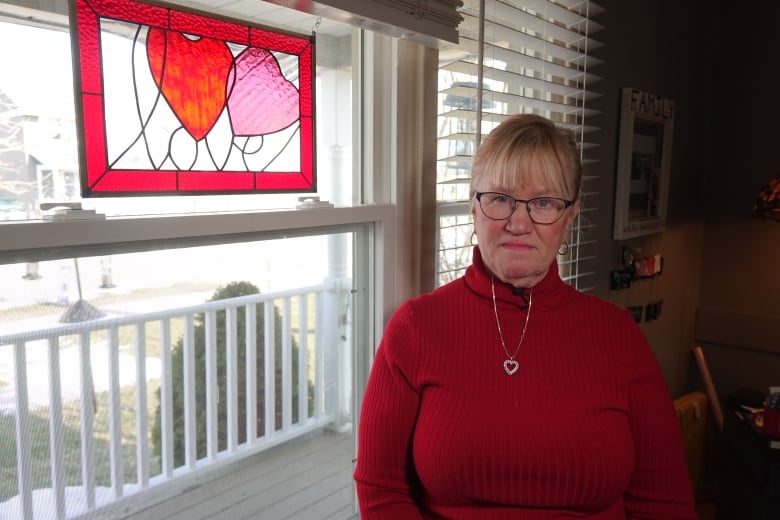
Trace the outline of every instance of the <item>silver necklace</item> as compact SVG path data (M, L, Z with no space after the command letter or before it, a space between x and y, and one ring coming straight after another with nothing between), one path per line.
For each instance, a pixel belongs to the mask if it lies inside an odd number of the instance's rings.
M524 340L530 316L532 304L532 297L533 291L529 292L528 307L526 317L520 339L514 352L510 355L503 336L498 315L495 292L494 279L491 275L491 289L493 308L500 341L507 358L503 363L503 367L506 373L510 376L516 373L519 368L519 364L515 359Z

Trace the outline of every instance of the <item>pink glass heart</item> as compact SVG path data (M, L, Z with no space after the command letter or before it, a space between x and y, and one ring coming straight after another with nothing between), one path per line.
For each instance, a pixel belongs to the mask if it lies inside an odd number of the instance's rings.
M235 64L230 72L228 80L229 91L227 105L234 134L238 136L256 136L276 132L289 126L299 118L299 93L296 87L284 77L277 61L270 52L259 48L248 48L235 58Z

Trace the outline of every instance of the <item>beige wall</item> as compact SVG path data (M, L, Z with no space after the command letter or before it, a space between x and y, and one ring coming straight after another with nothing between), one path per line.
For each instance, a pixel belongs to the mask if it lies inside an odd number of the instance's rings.
M770 71L776 62L780 46L774 24L780 14L779 3L751 0L737 10L720 9L719 33L725 36L716 39L712 49L718 56L714 70L712 118L717 130L712 137L712 168L702 185L706 203L702 206L705 222L703 235L699 311L696 323L696 334L708 357L716 384L723 395L743 386L766 392L768 385L780 385L780 223L751 218L751 205L755 196L769 179L780 172L780 133L777 122L780 118L780 106L771 99L774 93Z
M592 86L602 97L592 105L603 112L595 123L603 129L597 171L601 179L599 191L604 193L604 209L600 211L599 242L606 245L600 268L597 293L622 306L647 304L660 298L664 301L660 319L640 324L654 350L666 377L672 396L678 396L688 391L692 358L690 352L695 343L694 332L701 279L702 224L697 186L708 170L709 124L709 92L700 86L710 75L709 57L700 55L709 48L704 43L711 38L712 1L680 2L676 0L599 0L606 12L596 19L606 28L593 36L605 45L593 54L605 63L592 71L604 79ZM622 241L612 240L614 190L618 140L620 90L629 86L675 101L676 107L667 225L664 232ZM622 246L629 246L645 255L662 254L665 268L658 278L634 282L629 290L609 291L609 271L619 267Z
M700 384L689 350L697 343L703 346L719 391L722 395L744 386L766 391L766 385L780 383L780 223L759 221L750 217L751 200L770 177L780 171L780 131L776 122L780 117L780 104L775 103L769 73L780 51L773 24L780 14L780 3L751 0L734 11L722 1L632 0L600 0L607 12L598 19L607 29L595 36L606 45L596 53L606 63L594 71L604 78L595 88L604 95L597 105L603 112L604 144L600 161L603 189L614 196L619 89L629 85L676 101L676 109L668 225L664 233L624 242L611 241L611 215L602 215L603 239L609 246L600 293L620 305L642 303L648 299L648 282L637 282L629 290L609 291L607 273L618 263L622 244L665 256L664 270L658 280L649 282L664 301L661 319L641 325L659 359L673 395L677 396Z

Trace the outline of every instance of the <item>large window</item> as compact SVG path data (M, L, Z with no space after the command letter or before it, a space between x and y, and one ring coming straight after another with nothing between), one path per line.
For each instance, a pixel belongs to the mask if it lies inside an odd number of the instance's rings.
M358 131L366 117L360 106L392 106L390 95L362 89L362 41L392 39L337 22L258 1L242 12L221 9L217 14L301 33L316 32L317 196L334 207L299 200L299 194L81 198L67 13L33 10L0 1L0 123L0 313L0 436L6 440L0 453L0 518L67 518L99 509L104 516L154 518L154 504L215 479L223 479L214 489L236 489L251 482L252 507L229 493L183 497L166 507L190 518L221 506L240 507L248 515L273 518L311 514L350 519L356 512L351 476L354 456L354 422L372 351L380 334L393 288L381 266L391 264L393 210L377 189L364 198L364 181L381 182L362 170L361 157L372 153ZM43 207L41 203L78 203L86 212ZM389 140L390 121L371 124ZM371 62L371 69L388 70L391 60Z
M472 224L469 213L469 187L471 162L479 141L509 113L538 113L576 132L585 170L585 179L582 193L583 209L568 241L568 254L559 261L563 278L582 290L587 290L588 261L595 255L595 246L590 239L589 204L595 195L590 187L595 176L587 153L591 145L587 137L596 129L588 124L593 113L587 104L594 95L590 85L599 78L590 71L598 62L590 54L599 44L590 36L601 28L592 20L602 9L593 2L564 0L533 2L519 0L465 0L462 12L464 20L460 27L460 42L441 49L439 64L439 94L437 192L438 241L437 284L443 284L461 275L470 262Z
M0 166L0 199L18 201L30 219L40 218L43 214L38 205L42 202L72 202L80 200L77 171L78 163L70 38L66 16L38 15L39 25L18 24L19 9L0 3L0 15L4 9L7 15L0 18L0 46L14 51L0 54ZM342 181L353 176L352 149L352 26L296 13L294 29L308 34L316 29L317 49L316 105L317 109L317 148L318 196L336 203L351 204L359 201L360 184ZM101 197L84 201L82 205L107 216L122 215L164 214L296 207L297 194L228 197L220 196L181 196L130 198ZM288 19L290 10L273 6L257 23L272 24L277 18ZM22 214L17 211L6 218L19 219ZM281 30L289 27L275 23Z

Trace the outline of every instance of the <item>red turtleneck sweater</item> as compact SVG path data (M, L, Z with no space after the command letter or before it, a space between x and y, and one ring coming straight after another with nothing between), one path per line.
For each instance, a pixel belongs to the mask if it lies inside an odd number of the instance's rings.
M500 343L492 302L490 277L476 248L473 264L463 277L428 294L406 301L391 318L376 354L361 410L357 462L355 476L362 520L461 519L547 519L570 518L611 519L696 519L678 422L668 390L654 354L628 312L591 295L580 293L560 279L555 262L542 282L534 287L526 336L516 356L520 369L510 377L502 366L507 357ZM522 296L513 294L511 287L496 280L495 291L502 332L510 354L518 344L528 309L529 290Z

